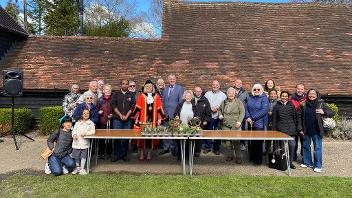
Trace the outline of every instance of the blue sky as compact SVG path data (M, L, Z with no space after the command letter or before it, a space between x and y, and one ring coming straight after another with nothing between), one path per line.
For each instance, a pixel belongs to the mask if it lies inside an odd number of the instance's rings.
M151 3L151 0L137 0L138 4L139 4L137 9L145 11L146 9L147 11ZM241 2L263 2L280 3L286 3L289 1L285 0L241 0ZM236 2L236 0L192 0L195 2L227 2L232 1ZM0 0L0 5L3 7L5 7L8 0ZM18 0L19 5L22 7L22 0ZM31 0L26 0L29 1ZM14 1L16 0L12 0Z

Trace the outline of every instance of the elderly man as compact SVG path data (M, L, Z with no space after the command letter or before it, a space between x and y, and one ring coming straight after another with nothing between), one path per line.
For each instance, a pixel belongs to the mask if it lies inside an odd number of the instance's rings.
M195 104L196 110L200 118L201 122L201 128L203 129L207 129L208 124L211 118L211 109L210 104L208 100L203 94L203 92L201 88L197 86L194 89L194 96L195 96L192 100L192 104ZM197 140L195 143L195 157L199 157L200 155L202 142L201 140Z
M99 80L97 81L98 85L98 98L102 97L103 95L103 90L104 84L105 86L104 80Z
M86 94L91 94L93 98L92 97L92 102L95 106L97 104L98 98L98 82L94 80L89 83L89 90L83 93L80 97L78 101L78 103L82 103L85 102Z
M248 100L249 96L248 92L243 88L242 80L238 79L235 82L235 87L234 85L235 90L236 98L240 100L243 104L245 107ZM246 144L244 140L241 140L240 143L241 143L240 145L241 151L245 151L246 149ZM241 129L244 130L245 130L246 127L245 120L242 121Z
M71 92L66 95L65 95L62 106L63 108L64 113L69 116L72 117L75 110L78 104L78 101L81 95L79 92L80 91L79 86L78 84L73 84L71 87Z
M167 121L168 120L174 118L174 114L177 106L182 100L184 89L181 85L176 84L176 76L172 74L171 73L168 77L169 85L165 86L162 93L162 100L163 106L165 113L168 117ZM171 151L172 151L173 155L176 155L177 153L175 149L176 143L174 140L164 140L163 143L163 150L159 154L163 155Z
M216 80L215 79L212 83L212 90L207 92L206 92L205 96L209 101L211 108L212 113L210 121L208 125L208 129L211 130L216 130L218 129L220 120L219 119L219 108L222 102L226 99L226 95L220 89L220 83ZM219 140L215 140L213 144L213 151L216 155L220 155L220 149L221 141ZM204 151L203 151L205 154L209 152L211 148L211 144L212 140L205 140Z

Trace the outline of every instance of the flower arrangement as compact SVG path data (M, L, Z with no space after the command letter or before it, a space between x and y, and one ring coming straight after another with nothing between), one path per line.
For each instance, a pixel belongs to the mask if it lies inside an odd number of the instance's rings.
M154 127L150 125L144 125L142 128L142 135L149 136L181 136L200 135L201 127L200 129L200 124L201 122L199 118L192 118L189 123L189 125L185 124L182 124L182 121L178 118L180 117L174 117L176 118L172 119L168 122L169 126L170 127L160 126Z

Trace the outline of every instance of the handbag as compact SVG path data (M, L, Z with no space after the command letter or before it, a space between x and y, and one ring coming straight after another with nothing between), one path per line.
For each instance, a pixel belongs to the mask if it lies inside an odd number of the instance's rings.
M336 123L334 119L332 118L324 118L322 119L323 123L323 127L327 129L332 129L336 127Z
M54 149L52 150L47 147L43 152L42 151L41 157L43 160L47 160L52 154Z
M269 164L269 168L271 168L283 171L287 170L287 160L286 155L283 149L282 149L278 146L277 146L275 150L271 153L268 154ZM274 141L274 149L275 147L275 142L277 141ZM279 145L278 143L276 144Z

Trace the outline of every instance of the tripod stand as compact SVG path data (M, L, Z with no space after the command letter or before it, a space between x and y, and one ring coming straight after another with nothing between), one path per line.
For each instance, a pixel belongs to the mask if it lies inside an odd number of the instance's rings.
M14 142L16 149L17 150L19 150L19 148L17 144L15 133L16 133L14 126L14 103L15 105L14 100L14 96L12 96L12 101L11 105L12 111L11 127L10 131L12 134ZM19 134L33 141L35 141L35 140L24 134Z

